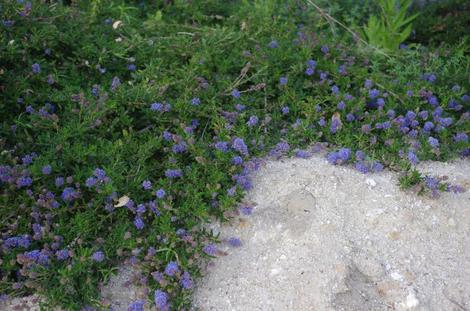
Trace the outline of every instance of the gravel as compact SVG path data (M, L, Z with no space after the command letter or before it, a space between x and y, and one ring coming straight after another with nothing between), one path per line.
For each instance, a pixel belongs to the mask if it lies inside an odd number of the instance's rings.
M399 190L397 174L387 171L376 174L364 175L349 167L330 166L321 154L309 159L290 159L269 162L254 176L254 188L246 197L247 203L255 205L252 216L235 217L231 224L222 226L215 223L211 226L224 239L240 237L243 247L232 248L226 243L221 250L229 255L218 257L207 267L205 276L198 284L195 294L195 303L202 310L361 310L427 310L470 310L470 193L454 194L445 192L438 200ZM448 181L470 188L470 162L462 160L451 163L425 162L418 167L421 171L437 176L448 176Z

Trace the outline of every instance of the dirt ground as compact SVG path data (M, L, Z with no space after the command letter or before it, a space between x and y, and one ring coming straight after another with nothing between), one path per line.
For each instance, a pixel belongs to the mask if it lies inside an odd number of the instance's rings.
M445 193L437 200L399 190L397 174L386 171L378 174L364 175L348 167L337 167L327 164L323 156L318 155L310 159L289 159L269 162L255 175L254 188L246 197L255 205L252 216L238 218L231 226L213 226L224 238L239 237L243 245L237 248L227 248L228 255L217 259L208 267L206 276L199 284L195 294L195 303L203 310L328 310L367 311L394 310L459 311L470 310L470 192L459 194ZM459 160L450 164L442 163L423 163L418 169L433 176L449 176L449 181L470 188L470 161Z

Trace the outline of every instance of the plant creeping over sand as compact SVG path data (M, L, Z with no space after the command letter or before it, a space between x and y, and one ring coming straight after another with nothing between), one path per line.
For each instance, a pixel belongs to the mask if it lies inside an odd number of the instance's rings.
M326 160L335 165L352 165L362 173L374 173L386 168L409 173L402 178L402 185L423 184L434 193L438 190L461 191L431 177L416 176L412 167L424 159L442 160L469 155L470 95L467 46L443 47L432 51L420 46L409 46L392 59L360 51L348 37L332 36L316 13L300 1L233 1L229 6L220 1L179 1L169 6L155 5L150 1L134 5L126 1L103 1L70 5L7 0L0 9L0 86L1 90L0 167L0 293L12 296L38 292L46 296L50 305L60 305L69 310L110 309L97 298L97 288L124 259L141 267L147 275L140 282L151 289L148 301L135 301L128 309L139 310L146 304L165 310L189 308L194 279L199 276L201 263L218 254L217 237L203 227L212 217L223 219L235 211L248 215L252 208L245 205L235 208L252 184L250 174L262 164L262 157L292 155L304 158L330 145ZM235 247L243 244L234 237L228 243Z

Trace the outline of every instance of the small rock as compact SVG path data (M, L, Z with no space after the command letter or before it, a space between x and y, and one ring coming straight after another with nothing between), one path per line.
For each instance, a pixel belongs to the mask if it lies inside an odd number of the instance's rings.
M278 268L275 268L271 269L270 275L273 276L278 275L281 271L282 270Z
M374 188L377 184L375 180L370 178L367 178L366 180L366 184L370 187L368 188Z
M392 271L392 273L390 275L392 278L393 279L397 281L401 281L403 280L403 276L398 272L396 271Z
M416 297L414 293L415 292L410 291L406 299L406 307L410 309L418 306L419 305L419 301Z
M456 223L454 219L453 218L449 218L448 222L449 226L454 227L456 226Z

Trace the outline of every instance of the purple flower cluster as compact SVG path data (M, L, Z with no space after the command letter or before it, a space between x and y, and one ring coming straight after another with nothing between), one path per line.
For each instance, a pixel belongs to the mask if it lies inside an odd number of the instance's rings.
M307 76L311 76L315 73L315 69L317 65L317 62L314 60L311 59L307 61L307 69L306 67L305 73Z
M89 188L93 188L98 191L99 191L101 186L110 182L110 178L106 175L106 173L103 169L97 168L93 171L93 176L90 177L86 179L85 185Z
M243 215L247 216L251 215L253 211L253 207L249 206L241 206L239 209L240 213Z
M135 226L137 230L142 230L145 226L145 224L142 218L140 217L136 217L134 220L134 226Z
M92 254L91 259L96 262L103 262L105 260L105 256L103 252L101 251L97 251Z
M340 90L338 86L337 85L333 85L331 88L331 92L336 95L338 95L340 92Z
M456 134L455 134L453 138L455 142L466 142L464 143L468 142L469 138L468 140L468 135L466 133L460 132Z
M424 185L427 189L431 191L432 198L436 198L440 197L440 191L452 192L453 193L460 193L465 192L465 189L461 186L442 182L442 179L429 176L424 176L423 181L424 181Z
M175 153L183 153L187 151L187 145L184 141L180 141L172 146L172 151Z
M28 154L22 157L21 160L23 164L24 165L28 165L32 164L33 160L37 157L37 154L33 153L32 154Z
M119 78L115 76L116 77L113 77L111 85L111 91L114 92L116 91L121 84L121 82Z
M311 153L305 150L298 150L295 152L295 156L299 158L306 159L310 157L311 157Z
M241 94L238 89L234 89L231 93L231 95L234 97L232 98L239 99L241 95Z
M146 180L142 182L142 188L145 190L150 190L152 189L152 185L151 181L147 180Z
M241 174L236 174L232 177L234 181L236 181L239 186L243 189L245 190L249 190L253 188L253 186L251 178L249 175L250 174L243 173Z
M203 247L203 252L210 256L216 256L217 252L217 248L216 245L212 244L208 244Z
M409 162L413 165L417 165L419 162L419 160L417 156L414 152L410 150L408 153L407 157Z
M127 310L130 311L144 311L144 309L145 301L141 300L139 300L134 302L133 302L129 305Z
M61 195L61 199L66 202L71 202L81 197L81 196L80 192L76 189L72 187L67 187L65 188L64 188Z
M44 250L46 249L40 250L36 249L31 251L26 252L21 255L17 256L18 260L18 261L22 262L23 266L27 266L28 268L32 268L33 265L38 264L36 265L47 266L50 262L50 257L52 253L50 250Z
M174 276L178 273L179 273L179 267L177 263L173 261L170 261L167 265L164 272L167 276L173 277Z
M249 154L247 146L242 138L237 137L233 140L232 147L232 148L238 152L242 155L246 156Z
M199 106L201 102L202 101L198 98L193 98L191 101L191 105L195 106Z
M13 26L14 25L14 21L12 20L2 20L2 24L6 27L9 28Z
M229 146L227 142L223 141L219 141L215 143L214 146L216 149L222 152L227 152L229 148Z
M231 161L232 164L237 165L242 165L243 163L243 159L239 156L234 156Z
M150 105L150 110L154 112L169 112L171 109L171 105L167 103L163 103L155 102Z
M378 97L379 95L380 97L380 91L376 89L371 89L369 92L369 98L374 99Z
M166 193L164 189L162 188L158 189L155 193L156 197L160 199L163 199L165 197Z
M235 247L239 247L243 244L242 243L240 239L235 237L232 237L227 240L229 241L227 241L230 246Z
M44 175L50 175L52 173L52 169L51 165L47 165L43 167L42 170L41 170Z
M182 276L180 282L181 285L183 289L192 289L193 287L193 281L189 272L185 271Z
M274 49L279 47L279 45L277 41L276 40L272 40L268 45L271 49Z
M7 238L4 240L3 247L8 248L6 249L13 248L27 248L30 246L31 242L30 236L26 235L21 235L23 236L16 236Z
M324 45L320 47L322 48L320 49L322 53L326 54L330 53L328 52L330 51L328 46Z
M336 134L341 127L342 127L342 123L340 118L336 116L333 116L331 121L330 128L330 133L335 134Z
M164 311L168 310L169 308L169 297L167 293L161 290L156 290L154 293L154 300L155 304L159 310Z
M258 124L258 117L256 116L250 116L249 121L248 119L247 125L250 127L252 127Z
M341 165L347 163L350 158L351 154L351 150L347 148L342 148L335 152L331 152L327 154L327 161L331 164L337 165Z
M434 83L437 79L436 75L433 73L424 73L421 77L422 79L427 81L431 83Z
M269 155L274 156L280 156L285 154L290 150L290 146L287 142L283 141L280 141L269 153Z
M41 71L41 67L38 63L34 63L32 66L32 72L36 74L39 74Z
M181 169L167 169L165 172L165 176L168 178L172 179L179 178L183 176L183 173Z
M27 176L22 176L18 178L16 183L18 188L28 187L32 185L33 181L31 177Z
M428 136L428 141L429 145L433 148L438 148L439 146L439 141L435 138L430 136L429 138Z
M60 250L56 251L55 256L56 254L56 256L59 261L63 261L69 258L69 250L65 249Z
M380 162L376 161L369 161L359 160L355 162L355 169L364 174L371 172L381 172L384 168L382 164Z

